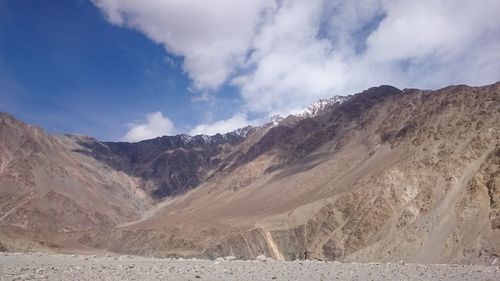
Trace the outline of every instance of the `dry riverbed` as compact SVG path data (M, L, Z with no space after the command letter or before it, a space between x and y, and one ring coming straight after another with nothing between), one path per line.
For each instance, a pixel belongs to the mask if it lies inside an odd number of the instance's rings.
M240 261L229 258L212 261L208 260L164 259L124 256L90 256L24 253L0 253L0 280L136 280L145 281L176 280L332 280L489 280L493 281L500 280L500 268L496 266L436 265L393 263L386 264L372 263L367 264L307 261L278 262L262 258L255 261Z

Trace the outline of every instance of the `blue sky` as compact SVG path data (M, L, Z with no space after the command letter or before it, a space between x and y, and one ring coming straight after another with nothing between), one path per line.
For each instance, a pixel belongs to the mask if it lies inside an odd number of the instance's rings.
M89 1L57 0L36 0L8 1L0 0L0 111L8 112L29 123L37 125L55 133L76 133L94 136L104 140L119 140L128 129L128 124L141 119L149 112L159 111L178 121L179 132L185 131L213 115L224 117L225 113L217 106L191 102L192 93L188 89L191 82L181 69L181 58L169 55L161 45L152 41L138 31L109 24L99 9ZM228 95L227 99L221 99L220 103L232 104L239 97L228 87L218 93L223 96Z
M500 24L497 13L500 9L500 0L486 0L476 3L464 0L385 1L381 0L312 0L308 1L292 0L189 0L0 0L0 111L10 112L21 120L40 126L53 133L75 133L93 136L102 140L136 141L166 134L206 134L223 133L250 124L260 124L275 114L286 115L297 111L318 99L340 94L352 94L374 85L389 84L402 88L411 87L433 89L453 84L481 85L496 82L500 76Z

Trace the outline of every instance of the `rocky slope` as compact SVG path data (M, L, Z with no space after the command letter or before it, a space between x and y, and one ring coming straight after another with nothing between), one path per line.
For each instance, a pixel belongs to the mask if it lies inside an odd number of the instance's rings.
M142 180L140 188L146 191L155 199L181 194L192 188L197 186L211 175L221 164L225 160L231 157L234 152L234 148L246 138L253 128L249 127L223 135L219 134L212 136L199 135L193 137L185 135L160 137L135 143L124 143L102 142L92 139L81 139L76 142L84 148L76 151L94 158L108 165L118 171L122 171L130 176L137 177Z
M500 83L482 87L454 86L435 91L401 90L388 86L372 88L343 100L336 100L309 115L293 115L262 126L227 135L190 137L186 136L163 137L138 143L103 143L89 138L70 136L50 136L37 129L18 122L6 115L1 117L0 222L0 240L9 248L23 249L25 241L36 241L40 248L43 243L71 251L99 251L162 256L166 255L214 257L231 255L245 259L263 255L284 260L311 258L329 260L362 261L389 261L402 260L432 263L491 263L500 253ZM14 237L17 232L25 233L22 240ZM46 230L35 227L42 220Z
M34 249L43 248L60 248L57 244L51 242L55 234L68 234L99 229L109 229L119 223L135 219L151 205L150 200L144 192L137 188L137 179L129 177L94 159L74 152L80 148L75 142L76 137L68 136L50 136L41 129L16 120L8 114L0 114L0 233L4 242L14 248Z

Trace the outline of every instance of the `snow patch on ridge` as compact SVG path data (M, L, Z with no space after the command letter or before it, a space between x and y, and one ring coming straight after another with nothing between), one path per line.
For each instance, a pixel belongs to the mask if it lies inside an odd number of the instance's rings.
M274 115L270 118L270 122L272 123L272 126L276 126L277 125L285 118L278 114L276 114Z
M294 116L301 117L311 117L316 115L327 108L328 107L336 103L340 104L348 100L349 97L345 96L338 96L338 95L328 99L321 99L309 105L309 106L295 114L294 115Z

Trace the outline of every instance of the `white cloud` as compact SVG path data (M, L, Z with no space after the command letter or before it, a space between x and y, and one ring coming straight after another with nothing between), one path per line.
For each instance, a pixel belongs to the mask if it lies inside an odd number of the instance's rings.
M134 142L154 138L159 136L168 135L172 135L176 132L174 126L173 122L168 118L163 116L162 112L154 112L146 115L146 120L143 122L129 124L130 130L122 137L121 141Z
M275 6L274 1L264 0L249 0L245 1L223 0L182 0L92 0L94 4L104 11L110 22L119 25L125 25L139 30L155 41L164 45L169 52L184 57L183 68L193 80L196 87L200 89L215 89L223 84L236 67L243 61L250 44L256 25L260 22L263 11Z
M500 78L500 25L498 18L500 0L471 1L467 0L360 0L356 1L336 0L215 0L211 1L197 0L93 0L105 13L112 23L133 27L143 32L151 39L164 45L167 52L184 57L183 68L193 81L194 89L202 94L192 100L210 100L221 85L229 84L237 86L243 102L239 110L265 116L275 113L287 114L315 100L337 94L351 94L375 85L390 84L400 87L436 88L456 83L477 85L495 82ZM233 118L199 126L210 129Z
M332 53L333 49L331 42L326 39L316 38L320 25L320 16L323 11L322 1L316 0L309 1L285 1L282 7L274 14L273 18L265 23L254 39L253 44L254 51L248 62L254 67L253 71L244 74L234 79L233 83L240 87L242 96L247 103L250 110L258 112L282 112L310 102L326 95L333 95L333 91L339 82L343 80L342 65L338 63L338 56Z
M221 120L211 123L205 124L201 124L197 126L188 133L191 135L198 135L202 134L209 135L214 135L218 133L225 133L230 132L237 129L242 128L254 122L250 121L245 113L238 113L228 119Z
M239 86L248 110L261 113L278 112L286 114L319 98L340 94L351 94L375 85L390 84L400 87L435 88L455 83L483 84L496 81L500 76L499 43L500 22L496 18L496 11L500 10L500 1L486 0L479 5L475 2L450 0L394 1L371 0L357 1L313 1L286 1L270 20L264 23L252 42L254 51L247 63L253 66L252 70L237 77L232 82Z

